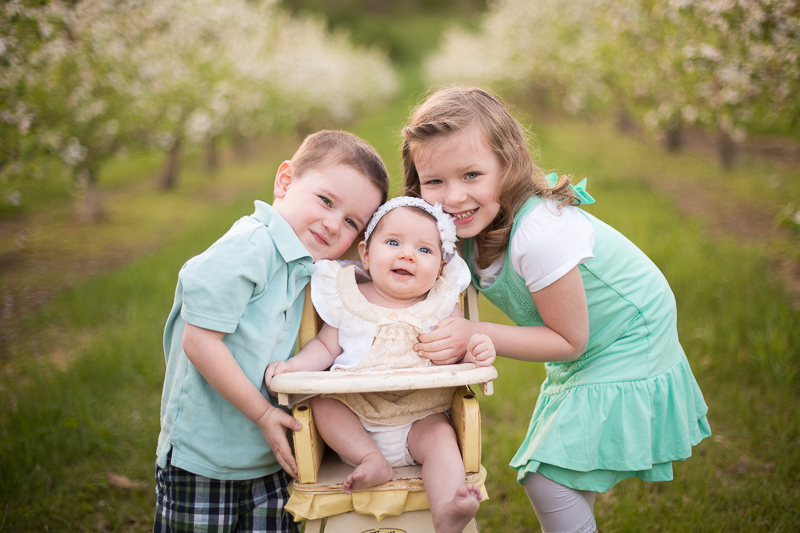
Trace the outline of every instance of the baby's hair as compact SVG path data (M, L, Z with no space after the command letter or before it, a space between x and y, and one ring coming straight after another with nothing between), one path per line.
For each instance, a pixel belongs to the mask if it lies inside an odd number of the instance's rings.
M484 140L497 157L502 171L498 200L500 208L494 220L475 237L478 253L477 262L478 268L487 268L507 248L515 211L531 196L559 199L562 204L575 205L580 203L569 188L570 179L563 175L554 188L549 188L543 171L534 164L528 149L527 132L509 113L499 99L485 90L476 87L450 86L435 92L413 111L408 124L402 131L403 138L402 153L404 168L404 182L407 195L420 197L420 181L414 161L414 152L423 144L449 136L476 124L484 136Z
M386 201L390 184L390 177L385 165L379 154L370 144L351 133L339 130L322 130L306 137L292 158L296 174L300 177L303 172L326 165L334 165L341 164L349 166L366 176L381 191L381 203Z
M407 205L405 206L398 207L394 209L408 208L412 209L416 212L423 215L428 218L437 226L437 221L435 217L430 213L423 209L415 206ZM384 220L383 218L379 220L366 242L366 245L368 248L371 242L372 238L377 232ZM441 234L438 241L440 253L444 253L442 249ZM438 232L438 226L437 228L437 234Z

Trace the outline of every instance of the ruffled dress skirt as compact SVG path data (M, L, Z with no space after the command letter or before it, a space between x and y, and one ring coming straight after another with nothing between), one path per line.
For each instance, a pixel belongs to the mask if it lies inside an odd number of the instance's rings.
M585 377L591 374L590 365L580 359L569 363L547 363L548 376L542 386L526 437L510 464L518 470L518 482L522 483L528 473L537 472L562 485L580 490L606 492L623 479L637 477L647 481L668 481L673 479L672 463L691 457L692 447L712 433L706 417L707 407L682 349L677 360L667 368L651 377L622 381L592 382Z

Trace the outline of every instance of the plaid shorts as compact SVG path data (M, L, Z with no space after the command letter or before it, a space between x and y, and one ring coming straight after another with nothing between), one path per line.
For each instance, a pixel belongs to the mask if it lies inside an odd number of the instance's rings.
M193 474L168 463L165 469L156 466L156 489L157 505L154 528L154 533L178 533L201 532L213 533L242 532L277 533L298 533L297 525L291 515L283 509L288 500L287 484L291 478L283 470L271 475L252 480L217 480Z

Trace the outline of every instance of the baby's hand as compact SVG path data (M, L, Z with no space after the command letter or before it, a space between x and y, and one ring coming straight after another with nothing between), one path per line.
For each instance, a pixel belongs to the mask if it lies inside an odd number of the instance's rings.
M271 381L274 377L283 373L293 372L291 366L287 361L272 362L267 368L265 372L264 381L270 394L273 396L278 396L270 388Z
M483 367L490 366L494 361L496 357L496 353L494 345L490 337L484 334L475 333L471 336L467 347L467 351L462 362L473 362L479 366Z

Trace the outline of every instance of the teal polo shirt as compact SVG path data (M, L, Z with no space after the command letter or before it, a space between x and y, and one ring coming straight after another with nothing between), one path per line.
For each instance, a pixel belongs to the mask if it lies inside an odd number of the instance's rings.
M165 327L164 342L166 370L161 409L161 427L157 451L157 464L164 468L170 451L172 465L196 474L216 479L236 480L253 479L274 473L281 469L258 427L214 390L191 363L182 349L182 338L185 324L225 333L223 341L253 385L275 404L263 383L264 372L271 362L287 360L293 353L301 319L305 288L315 268L313 260L288 223L268 204L256 200L254 214L238 220L228 232L203 253L189 260L180 271L174 303Z

